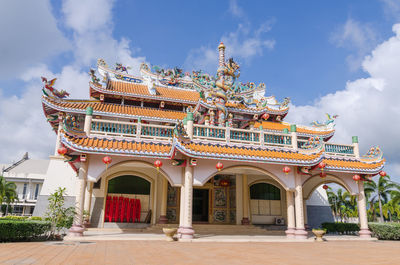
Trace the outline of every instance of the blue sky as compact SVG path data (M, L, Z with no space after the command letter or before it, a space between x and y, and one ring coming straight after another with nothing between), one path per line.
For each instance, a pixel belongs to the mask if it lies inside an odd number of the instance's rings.
M265 82L268 95L275 95L279 100L290 96L292 103L288 121L305 124L317 119L323 119L324 113L339 114L336 137L332 140L343 143L350 143L352 135L359 135L361 151L366 152L371 145L379 145L383 148L389 163L387 169L400 177L400 156L396 153L400 146L396 131L400 130L400 125L391 125L391 129L385 129L388 123L398 124L400 111L396 104L400 96L397 88L400 83L395 70L400 64L390 60L400 54L398 44L400 29L396 25L400 20L400 0L272 1L154 1L103 0L22 1L6 0L0 12L0 32L3 36L0 49L0 128L5 135L15 134L15 137L2 137L0 144L10 151L0 155L1 162L16 160L27 150L35 157L46 157L54 147L54 136L41 113L40 98L40 76L58 77L56 87L70 91L72 97L88 97L87 72L90 66L95 66L97 58L105 58L110 65L118 60L136 69L142 61L166 67L180 66L186 70L201 69L214 73L217 64L216 48L221 39L226 43L228 55L232 56L241 64L241 81Z

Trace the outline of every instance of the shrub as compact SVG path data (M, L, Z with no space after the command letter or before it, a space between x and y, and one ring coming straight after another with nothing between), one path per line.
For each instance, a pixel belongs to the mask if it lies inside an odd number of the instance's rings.
M369 223L369 227L372 232L374 236L381 240L400 240L400 223Z
M8 220L21 221L26 220L29 218L26 216L21 216L7 215L9 216L0 217L0 220Z
M28 219L30 220L41 221L44 219L42 217L38 216L32 216Z
M334 223L327 222L323 223L321 225L323 229L326 229L327 233L350 234L357 234L355 233L359 231L359 225L355 223L344 223L338 222Z
M12 220L2 219L0 222L0 242L11 241L29 241L33 240L38 239L45 236L50 230L51 226L50 222L41 221L19 220Z

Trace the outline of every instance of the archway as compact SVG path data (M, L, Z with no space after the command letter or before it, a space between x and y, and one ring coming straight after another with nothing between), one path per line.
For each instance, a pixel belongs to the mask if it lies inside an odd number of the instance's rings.
M139 176L132 174L122 174L111 176L107 179L106 192L106 198L104 212L104 222L107 223L146 223L150 222L151 210L151 181Z
M319 174L311 176L303 184L304 217L306 225L311 228L319 227L324 222L333 222L338 221L353 222L358 223L358 213L356 197L355 196L356 192L353 191L351 186L338 176L329 173L322 179Z

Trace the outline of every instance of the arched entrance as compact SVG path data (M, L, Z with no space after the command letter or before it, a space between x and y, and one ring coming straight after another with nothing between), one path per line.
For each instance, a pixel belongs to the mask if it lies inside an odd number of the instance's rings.
M104 223L149 223L151 215L151 182L140 176L127 174L111 177L107 180L105 208L104 215Z
M258 182L250 185L250 207L251 219L253 224L275 224L277 219L282 218L282 209L283 207L281 198L283 197L281 193L281 189L275 185L265 182Z

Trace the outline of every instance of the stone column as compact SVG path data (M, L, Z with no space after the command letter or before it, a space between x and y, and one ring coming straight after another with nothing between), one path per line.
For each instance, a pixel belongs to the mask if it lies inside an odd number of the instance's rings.
M294 172L295 176L295 183L296 187L295 194L295 202L296 222L296 228L295 235L296 239L306 239L307 237L307 232L305 231L304 220L303 199L301 176L296 172Z
M72 226L69 230L69 235L72 236L83 236L84 229L83 224L83 214L85 198L85 193L87 176L88 166L88 162L81 162L81 166L80 166L78 175L77 184L77 189L76 189L78 192L76 198L75 208L75 212L74 221Z
M293 124L290 126L290 130L292 139L292 146L293 150L297 150L298 149L297 136L297 128L295 124Z
M194 119L193 114L192 112L188 112L186 118L186 128L187 134L191 140L193 137L193 132L194 128L193 127L193 123Z
M88 224L90 224L91 206L92 196L93 186L93 182L87 182L86 185L85 199L84 201L85 205L84 210L88 213L89 217Z
M91 127L93 111L93 108L89 106L89 107L86 108L86 114L84 124L84 131L88 137L89 136L90 136Z
M192 239L194 234L194 231L192 227L192 212L193 190L193 167L190 166L188 162L187 163L185 168L185 172L184 197L184 213L183 224L180 230L182 240L183 239Z
M180 239L181 235L181 231L184 225L183 226L184 220L184 204L185 206L184 199L184 190L185 192L184 184L184 180L182 180L182 184L180 188L180 202L179 219L179 227L177 232Z
M242 225L248 225L250 224L249 219L249 189L248 184L247 175L243 174L242 177L243 186L242 184L243 192L243 212Z
M361 238L369 238L371 237L371 233L368 227L368 222L366 204L366 199L364 190L364 186L362 181L358 181L358 185L359 193L357 198L359 215L360 225L360 229L359 234Z
M162 186L162 193L160 215L159 222L157 223L162 224L166 224L168 223L167 214L167 205L168 187L168 181L165 177L161 180L163 181Z
M293 192L288 190L286 191L287 211L287 229L285 232L288 238L294 238L295 236L296 227L295 226L295 210L294 203Z
M360 157L358 138L358 136L352 136L352 143L355 157L358 158Z

